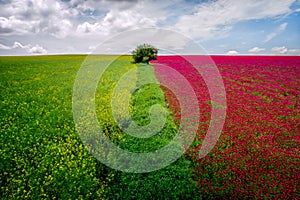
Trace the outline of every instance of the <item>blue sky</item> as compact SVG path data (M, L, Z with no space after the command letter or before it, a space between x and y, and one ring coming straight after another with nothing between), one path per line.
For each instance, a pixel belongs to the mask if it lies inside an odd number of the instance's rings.
M189 1L185 0L166 0L162 1L156 0L149 1L143 0L88 0L84 1L78 0L0 0L0 55L61 54L91 53L95 47L113 36L126 31L144 28L155 28L175 31L188 37L204 48L208 54L248 54L259 55L263 54L280 55L300 55L300 0L202 0ZM142 41L139 34L132 34L132 39L127 42ZM185 43L174 38L174 50ZM164 35L161 40L169 37ZM114 46L119 45L116 40ZM192 52L196 54L200 52Z

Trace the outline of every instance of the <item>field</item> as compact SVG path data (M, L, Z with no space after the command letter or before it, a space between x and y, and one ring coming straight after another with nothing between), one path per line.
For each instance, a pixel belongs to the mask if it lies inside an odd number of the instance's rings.
M299 183L300 143L300 111L299 107L300 93L300 57L277 57L231 56L227 57L213 56L213 59L217 65L223 78L225 86L228 106L225 126L217 144L211 153L203 159L197 159L201 145L190 149L186 156L191 158L195 164L194 178L199 186L201 193L207 197L234 198L275 198L286 199L299 197L300 187ZM201 119L198 133L199 141L202 141L209 124L211 105L207 89L204 82L196 75L195 70L182 57L163 57L158 61L171 67L180 72L188 78L197 94L201 110ZM174 105L172 109L180 119L178 104L171 93L166 90L166 100Z
M227 104L225 124L217 144L206 157L199 159L199 150L210 123L211 110L215 103L211 101L209 92L204 81L194 68L180 56L162 56L150 66L132 64L130 56L119 57L106 69L98 83L95 98L96 114L100 127L108 138L116 145L131 152L146 152L158 150L170 142L180 128L181 113L179 100L171 90L158 84L168 78L156 67L157 63L162 63L181 73L188 81L195 92L200 109L200 120L196 136L188 151L175 162L162 169L146 173L131 173L118 171L103 164L90 154L91 147L84 145L78 134L81 125L75 125L72 110L73 89L78 71L86 56L82 55L57 56L0 57L0 92L1 108L0 123L1 127L0 144L0 175L1 199L65 198L76 199L188 199L215 198L295 199L299 197L300 129L300 57L277 56L212 56L222 76L226 93ZM166 114L166 121L158 134L148 139L136 138L125 133L124 128L128 126L130 115L137 125L144 126L151 123L150 106L160 104ZM129 115L126 110L118 109L113 117L111 101L115 85L128 70L133 70L134 84L138 87L144 82L151 81L157 84L147 84L132 92L127 86L115 100L119 103L123 103L122 98L130 96ZM97 56L99 66L106 64L110 56ZM201 56L189 56L194 60L199 61L198 66L203 65ZM107 153L105 156L109 161L117 158ZM120 166L130 170L132 166ZM189 116L197 114L197 110Z

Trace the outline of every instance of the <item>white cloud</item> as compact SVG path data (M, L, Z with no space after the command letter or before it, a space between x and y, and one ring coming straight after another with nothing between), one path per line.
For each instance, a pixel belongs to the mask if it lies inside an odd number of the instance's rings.
M25 49L29 49L30 47L30 45L23 45L19 42L14 42L13 46L11 47L14 48L18 48Z
M71 32L72 24L70 20L74 15L73 9L69 9L64 3L60 1L50 0L12 0L10 4L5 4L1 5L0 30L0 34L5 35L13 35L34 34L38 33L47 34L60 38L67 36Z
M207 3L199 4L197 10L194 14L181 16L175 27L179 30L183 32L192 37L196 37L206 39L211 39L217 37L224 37L232 27L233 24L242 21L258 19L262 19L270 17L275 17L290 12L290 7L295 0L277 0L275 4L273 1L267 0L251 0L247 1L233 0L219 0L217 1L210 1Z
M268 35L267 36L264 42L268 42L269 41L279 34L285 30L288 24L289 23L284 23L279 26L278 27L276 30Z
M59 21L51 21L47 23L45 23L40 30L43 33L48 33L53 36L59 38L64 38L70 34L71 34L72 30L72 24L69 20L65 19L60 20L56 19L54 19Z
M274 38L277 34L278 33L273 32L269 34L268 34L265 40L263 41L266 42L267 42Z
M300 49L292 49L288 50L288 52L289 54L300 55Z
M42 47L37 44L37 45L34 46L28 49L28 52L34 54L47 54L47 51Z
M234 50L231 50L226 53L228 55L238 55L239 54L238 51Z
M79 13L93 13L98 13L98 16L94 16L87 18L76 25L76 34L80 36L86 36L99 35L106 36L126 31L140 28L153 27L158 27L159 22L164 22L169 16L174 15L173 10L167 10L171 7L173 8L178 7L185 3L181 0L150 1L126 0L108 0L96 1L88 0L83 2L78 0L71 0L70 4L77 9Z
M30 44L24 45L22 43L18 42L13 42L15 43L11 46L7 46L2 44L0 44L0 49L7 50L18 49L25 50L25 52L32 54L47 54L47 50L43 48L43 47L38 44L34 45L34 46Z
M8 36L11 35L29 35L36 34L51 35L57 38L64 38L69 35L75 35L75 33L80 35L88 33L88 35L98 34L107 35L116 33L127 30L131 30L135 28L150 27L157 26L157 22L165 20L170 15L175 14L164 9L177 4L182 0L167 0L162 2L156 1L156 2L132 0L103 0L99 1L91 0L82 1L78 0L72 0L68 2L57 0L11 0L11 3L1 4L0 27L0 34Z
M77 28L76 32L80 34L95 33L100 33L101 29L101 25L98 23L90 24L89 22L85 22L83 23L78 25Z
M247 51L250 53L258 53L263 52L267 49L264 48L254 47L250 49Z
M280 25L278 29L278 30L283 31L285 30L288 24L289 23L284 23Z
M94 34L109 35L111 34L133 29L151 27L155 27L157 22L157 18L150 18L146 17L139 13L134 12L130 10L122 11L110 10L106 15L100 22L97 22L92 24L88 22L84 22L84 23L78 25L77 28L76 32L80 35L88 33L89 34Z
M99 10L107 11L112 9L123 10L128 9L132 7L139 2L136 0L100 0L102 1L96 0L84 0L86 1L78 0L72 0L68 3L74 7L75 7L78 12L82 14L83 14L88 11L90 12L94 12L96 10L101 9Z
M287 47L283 46L279 47L273 47L271 50L272 53L275 54L290 54L299 55L300 53L300 49L288 49Z
M10 47L0 43L0 49L6 50L10 50L12 48Z
M275 19L282 18L300 10L290 6L297 0L278 0L274 1L266 0L251 0L247 1L231 0L190 1L182 0L147 1L137 0L67 0L9 0L5 2L0 0L1 11L0 16L0 35L1 39L0 49L4 54L24 52L29 53L45 53L43 46L36 46L37 43L45 45L49 53L89 52L95 49L89 47L97 44L120 32L147 27L157 27L177 31L186 35L198 42L203 42L212 53L226 53L226 50L235 49L240 42L238 36L231 41L222 40L210 43L209 39L226 38L231 32L233 37L240 33L245 33L253 30L251 25L247 26L247 20L256 20L260 23L260 19ZM178 41L176 37L159 35L157 40L172 41L165 43L170 46L164 46L166 50L178 51L184 47L186 40ZM288 24L283 23L272 30L273 23L267 26L271 31L257 34L267 37L260 40L270 40L287 28ZM256 52L262 52L261 48L249 50L252 41L248 38L257 38L251 32L246 39L248 44L238 48L239 53ZM145 38L132 35L124 43L121 50L121 45L115 44L116 48L110 48L119 51L128 50L128 43L132 44ZM242 26L247 27L243 30L237 30L238 26L234 25L239 22L243 22ZM287 30L291 32L291 37L295 38L295 32L292 28ZM15 48L5 44L10 44L15 41L22 42L15 44ZM297 49L286 49L291 53L297 53ZM219 47L218 44L229 44L225 47ZM284 44L288 47L291 42Z
M286 47L282 46L283 47L273 47L271 50L272 53L279 54L283 54L287 53L288 49Z
M29 21L19 19L14 16L9 16L11 17L0 17L0 34L4 35L17 34L25 34L29 32L29 28L30 29L35 26L35 22L27 22Z

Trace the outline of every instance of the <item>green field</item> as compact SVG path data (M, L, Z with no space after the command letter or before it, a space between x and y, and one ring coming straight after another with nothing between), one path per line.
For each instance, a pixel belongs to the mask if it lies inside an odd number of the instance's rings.
M1 199L37 199L41 198L58 199L169 199L179 198L196 199L202 198L198 194L196 185L192 179L193 169L190 162L183 157L167 167L160 170L147 173L128 173L115 170L106 166L91 155L86 146L83 145L74 124L72 110L72 100L73 88L78 71L85 58L84 55L65 55L57 56L0 57L0 71L1 75L0 84L1 111L0 124L1 128L0 143L0 164L1 188L0 195ZM165 108L167 115L167 120L161 132L152 138L147 140L139 139L125 134L117 125L111 113L111 97L114 86L123 75L130 69L136 69L136 76L146 77L142 73L147 73L147 79L155 79L153 68L149 66L146 71L141 71L136 64L131 63L130 57L123 56L119 58L110 65L99 81L95 97L96 112L100 127L115 144L124 149L134 152L152 151L160 148L170 142L176 133L178 128L171 119L173 115L168 109L164 98L164 94L159 85L153 84L146 85L134 92L130 100L130 113L137 125L146 125L150 123L149 110L152 105L159 103ZM100 67L102 60L104 66L106 56L98 57ZM122 117L122 111L118 116L126 122L128 116Z

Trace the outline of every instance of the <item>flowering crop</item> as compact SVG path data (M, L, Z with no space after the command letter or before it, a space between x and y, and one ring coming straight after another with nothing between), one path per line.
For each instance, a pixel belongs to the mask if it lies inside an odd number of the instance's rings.
M0 84L0 102L1 107L0 124L1 129L0 140L0 199L33 199L50 198L50 199L102 198L106 196L108 184L113 178L114 174L92 156L82 144L75 130L71 109L72 86L79 66L85 57L80 55L72 56L49 56L7 57L1 57L0 64L1 77Z
M80 55L54 56L1 57L0 62L0 106L1 110L0 121L1 130L0 135L0 199L38 199L42 198L57 199L151 199L165 199L200 198L196 185L191 179L193 170L190 161L182 157L162 170L145 173L133 173L119 172L106 166L90 154L91 146L83 144L82 138L78 134L78 128L85 122L90 126L90 120L82 120L75 125L72 113L72 94L77 73L85 57ZM167 145L173 138L177 131L177 127L170 118L171 113L166 112L167 116L163 129L149 139L137 138L129 135L122 131L124 126L128 126L128 118L132 117L138 125L147 125L151 120L149 113L151 106L157 104L166 107L164 93L158 84L147 84L134 91L127 90L134 84L140 85L143 80L156 79L153 68L149 66L143 71L136 65L131 63L129 56L121 56L110 64L99 81L93 98L82 98L88 104L93 101L95 102L95 112L99 122L99 126L110 140L121 148L133 152L151 152ZM89 86L95 83L95 79L89 79L88 75L98 71L110 61L113 56L96 56L90 55L89 63L97 63L97 71L87 71L82 82ZM121 127L116 121L112 113L112 99L115 95L115 104L120 105L114 111L116 118L120 120ZM116 158L108 151L102 151L113 162ZM131 76L123 76L132 69L136 69ZM119 83L121 88L118 92L114 93L115 86ZM129 83L123 84L119 79L130 79ZM128 105L123 101L130 95L130 104ZM89 117L94 113L89 111L84 117ZM73 94L73 100L81 98ZM85 87L83 91L89 91L90 87ZM127 115L126 105L131 115ZM126 160L120 164L127 165ZM160 160L166 160L162 155ZM90 144L98 141L92 140Z
M195 162L195 168L194 177L199 187L200 192L209 198L221 197L252 198L296 198L300 187L299 183L300 175L299 171L300 155L299 147L300 143L300 111L299 107L300 93L300 57L283 56L279 57L256 56L212 56L222 76L225 85L227 102L227 118L221 136L213 150L203 159L198 158L201 143L208 129L211 111L214 102L210 101L209 93L205 83L195 68L183 58L178 56L164 56L158 58L158 63L162 63L171 67L185 76L192 86L198 98L200 109L200 120L197 138L186 155ZM166 99L179 121L181 116L179 103L174 95L166 88L164 88ZM200 66L207 63L200 63L206 57L196 56L188 56ZM157 69L156 76L160 79L164 78Z
M223 107L217 102L211 100L209 91L200 73L181 57L169 56L159 57L156 62L170 66L185 77L195 92L200 109L195 110L188 107L184 112L200 114L200 121L196 138L185 155L165 168L158 171L132 174L115 170L107 167L92 156L88 150L89 146L84 146L76 130L72 115L72 91L77 72L85 56L65 56L4 57L0 59L0 91L1 111L0 122L1 128L0 141L1 145L0 152L0 196L5 199L32 198L83 198L92 199L96 198L125 199L135 198L140 199L154 198L159 199L171 198L175 199L228 198L266 198L297 199L299 192L300 139L299 135L300 61L299 57L260 57L212 56L223 78L227 96L227 118L221 136L213 150L204 159L199 159L199 151L209 126L212 109ZM148 66L144 72L136 65L130 63L129 57L124 56L112 63L99 81L94 100L96 105L95 109L100 126L111 141L123 149L134 152L147 152L159 149L169 143L177 132L179 123L183 115L180 110L180 102L170 88L153 84L146 84L134 92L121 88L120 93L115 93L115 103L121 105L115 114L120 123L118 125L112 114L112 98L115 87L127 71L136 68L136 81L130 83L140 85L143 79L157 79L160 83L167 82L171 86L181 83L179 92L185 100L191 98L186 91L189 86L166 73L165 69ZM134 138L121 130L128 125L129 117L125 108L124 99L131 95L129 109L132 118L139 125L148 125L151 121L149 114L151 105L160 104L166 110L167 116L165 125L161 131L150 139ZM189 56L189 60L193 60L197 67L212 67L204 62L207 58L199 56ZM101 56L98 65L104 65L111 57ZM108 154L111 161L116 158Z

